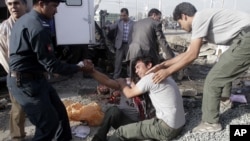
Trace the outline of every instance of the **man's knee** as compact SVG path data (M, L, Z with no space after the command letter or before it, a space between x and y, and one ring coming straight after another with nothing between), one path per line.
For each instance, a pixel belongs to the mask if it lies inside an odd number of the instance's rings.
M106 114L107 114L114 116L122 114L121 113L120 109L118 107L114 106L113 106L109 108L108 108L106 112Z

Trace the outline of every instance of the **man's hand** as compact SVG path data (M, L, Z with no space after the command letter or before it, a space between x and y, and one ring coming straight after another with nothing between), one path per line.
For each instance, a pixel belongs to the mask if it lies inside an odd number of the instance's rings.
M91 60L87 59L83 59L85 60L81 61L77 64L81 69L81 71L88 72L88 73L93 72L94 68L94 65Z
M120 79L116 79L116 80L118 83L121 89L125 86L127 85L127 83L126 79L122 78L118 78Z
M170 72L169 74L167 67L166 69L162 69L156 72L153 77L153 82L157 84L158 83L159 83L170 75Z

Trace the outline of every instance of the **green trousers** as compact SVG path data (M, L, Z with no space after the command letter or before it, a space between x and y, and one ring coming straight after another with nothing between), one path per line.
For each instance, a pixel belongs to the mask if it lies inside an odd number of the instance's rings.
M167 141L177 136L180 132L182 128L182 127L178 129L174 129L170 127L162 120L156 118L152 118L152 119L140 121L135 123L133 123L119 127L109 139L109 141L117 141L136 140L142 140L146 139L155 140L162 140Z
M250 32L241 31L239 35L235 38L230 46L230 48L225 52L224 52L220 58L219 62L216 63L210 71L206 78L204 86L203 94L202 107L202 121L204 121L210 123L218 123L219 121L219 111L220 99L222 95L223 88L226 87L234 80L238 77L248 69L250 65Z
M232 84L232 82L228 82L230 83L225 84L224 88L223 88L221 97L225 98L229 98L231 94Z

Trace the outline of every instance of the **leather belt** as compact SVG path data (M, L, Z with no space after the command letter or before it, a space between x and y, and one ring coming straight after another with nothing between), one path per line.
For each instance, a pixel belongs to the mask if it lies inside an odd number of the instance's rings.
M122 44L128 44L128 42L122 42Z
M39 79L45 77L43 73L41 72L28 73L13 71L11 71L10 74L11 77L22 79L22 78L33 79Z

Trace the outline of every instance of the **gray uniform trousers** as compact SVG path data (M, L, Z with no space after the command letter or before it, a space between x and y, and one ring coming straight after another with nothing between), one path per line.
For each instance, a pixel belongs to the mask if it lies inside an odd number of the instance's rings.
M115 61L114 59L115 64L114 69L115 67L114 71L114 75L113 78L116 79L120 77L122 70L122 64L123 58L124 60L128 51L128 44L126 43L127 44L122 43L122 46L118 49L116 49L115 56Z
M218 123L219 121L219 106L222 93L224 87L227 87L228 84L234 80L248 69L250 65L250 35L249 28L246 29L241 31L238 36L234 39L229 49L225 52L224 52L220 58L219 62L216 63L210 71L206 78L204 86L203 94L202 107L202 121L208 122L211 123Z

